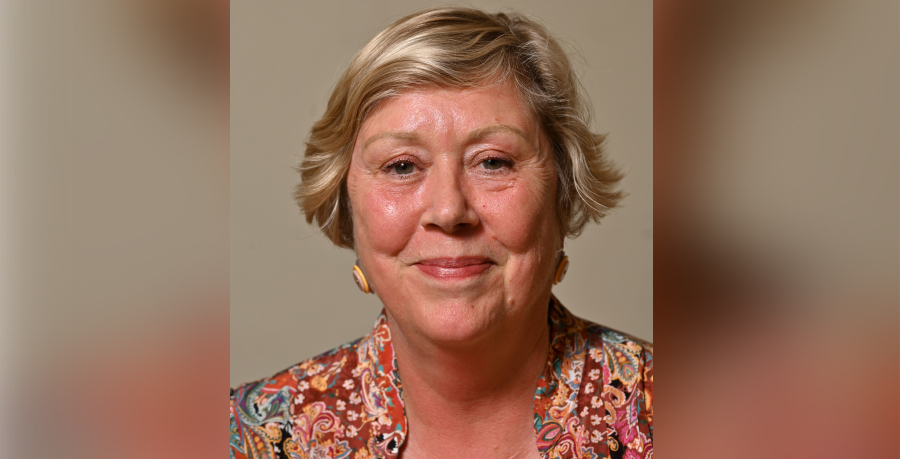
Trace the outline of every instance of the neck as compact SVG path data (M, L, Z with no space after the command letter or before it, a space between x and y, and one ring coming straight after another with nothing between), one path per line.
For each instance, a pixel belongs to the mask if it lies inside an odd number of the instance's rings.
M498 451L509 451L508 457L532 457L536 454L533 421L533 401L537 384L546 366L549 344L548 308L537 306L532 316L500 324L490 334L463 345L448 346L408 337L389 316L393 346L403 387L403 399L409 423L409 435L403 457L415 457L415 451L427 451L429 457L440 457L443 450L453 457L460 457L462 447L468 450L464 457L497 457ZM521 445L525 448L520 455L510 445Z

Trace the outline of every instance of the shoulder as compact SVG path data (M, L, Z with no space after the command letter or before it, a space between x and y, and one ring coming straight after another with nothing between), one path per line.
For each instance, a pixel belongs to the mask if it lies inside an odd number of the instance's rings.
M605 444L614 457L631 450L637 458L652 457L653 415L653 346L650 342L620 331L579 318L560 307L559 312L551 316L555 323L567 336L567 355L577 362L572 367L581 366L580 390L577 401L578 413L592 443Z
M585 367L601 372L605 383L619 387L630 392L647 392L652 391L653 376L653 346L651 342L617 330L582 319L577 319L581 324L586 346Z
M301 362L267 378L243 384L231 390L232 405L239 409L240 414L255 422L264 422L278 418L287 407L286 402L297 400L297 395L310 387L317 388L316 393L326 393L329 385L335 381L328 376L333 376L349 363L355 363L357 359L357 349L364 338L356 340Z
M617 364L642 364L642 366L652 366L653 358L653 343L626 333L601 325L585 321L585 334L588 339L589 346L593 349L604 350L609 353L607 364L615 366Z
M577 317L555 300L552 306L550 318L554 336L565 336L571 347L570 352L580 353L582 351L586 353L586 360L612 367L619 367L626 366L625 370L639 366L643 367L648 366L652 367L653 355L653 347L652 343L624 332ZM632 374L625 378L630 381Z
M611 452L624 453L631 450L638 458L652 457L653 439L653 345L649 342L604 326L589 323L585 329L589 348L585 361L586 380L597 382L590 395L590 405L601 409L592 414L590 421L593 426L599 419L606 424L606 430L592 434L605 441Z
M289 450L292 446L293 430L293 418L305 408L325 401L329 393L328 389L340 379L336 377L345 367L354 368L357 358L357 350L363 337L292 366L270 377L247 383L231 389L230 399L231 437L231 458L252 457L278 457L277 452Z

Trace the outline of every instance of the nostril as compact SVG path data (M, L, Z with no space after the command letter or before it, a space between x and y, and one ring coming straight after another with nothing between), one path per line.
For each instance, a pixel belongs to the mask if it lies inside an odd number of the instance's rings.
M445 206L441 208L433 209L425 214L424 226L431 226L439 229L449 234L459 232L478 225L479 221L477 214L472 208L464 204L451 207Z

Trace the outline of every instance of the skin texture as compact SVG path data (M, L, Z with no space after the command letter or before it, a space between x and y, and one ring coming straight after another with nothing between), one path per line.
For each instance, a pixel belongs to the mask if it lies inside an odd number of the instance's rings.
M347 183L353 214L356 247L365 275L386 307L404 392L410 430L403 457L537 457L532 423L534 390L547 359L548 343L547 309L556 261L564 240L556 216L556 169L545 133L509 83L502 83L467 90L426 88L410 91L384 102L362 125L352 157Z

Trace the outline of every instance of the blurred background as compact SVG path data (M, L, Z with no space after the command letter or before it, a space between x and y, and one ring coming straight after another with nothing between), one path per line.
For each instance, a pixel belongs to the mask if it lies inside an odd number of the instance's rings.
M3 441L0 456L12 458L49 457L104 458L217 457L227 453L228 321L229 3L218 0L94 0L78 1L2 1L2 150L0 158L2 283L0 314L0 418Z
M900 155L898 2L891 1L786 1L730 2L679 0L654 3L654 304L656 365L655 444L661 456L681 458L822 457L898 458L900 355L898 300L900 220Z
M897 458L900 426L900 179L900 12L896 1L795 0L740 2L669 0L653 3L652 338L655 342L655 447L665 457L852 457ZM229 172L229 90L229 71L260 87L294 76L276 72L256 81L228 55L251 52L229 47L229 36L241 30L241 17L267 21L278 31L294 18L265 16L246 1L230 6L251 11L230 17L229 3L218 0L83 0L8 0L0 4L0 400L0 457L142 458L147 457L222 457L227 451L227 387L236 376L229 369L229 250L237 268L239 228L228 213L242 203L228 194L241 186ZM298 120L318 117L331 84L356 50L389 21L405 4L345 2L344 16L378 16L358 35L330 34L327 41L347 40L348 54L311 56L328 67L307 105L295 104L306 80L291 81L294 92L260 91L261 99L231 114L251 123L264 109L304 111L273 121L295 131L295 139L280 141L286 158L307 133ZM603 41L577 41L557 20L571 8L650 8L648 3L599 1L587 5L535 6L529 11L583 51L583 79L600 79L600 93L592 93L599 129L610 132L610 154L634 174L633 151L616 146L616 136L635 127L614 125L631 112L599 112L622 95L605 93L624 66L610 43L647 39L646 33L599 35ZM290 192L276 185L266 205L286 209L274 231L295 235L295 245L279 245L286 259L295 257L304 241L325 241L319 234L302 235L299 215L285 204ZM342 250L316 261L347 282L334 296L347 295L354 314L375 316L378 307L351 289ZM289 8L310 7L294 28L315 28L321 6L285 1ZM632 196L596 230L609 232L640 195L629 185ZM591 271L579 248L564 286ZM576 21L608 34L607 19L586 10ZM302 56L284 56L272 68L292 70ZM280 368L249 368L239 380L260 377ZM270 180L289 182L291 161L284 168ZM284 352L287 366L306 355ZM587 56L594 47L609 53L596 59ZM636 325L621 328L649 339ZM259 66L270 49L259 47ZM589 319L607 322L607 312Z
M304 153L310 127L323 115L334 84L356 53L379 32L405 15L446 2L423 1L309 3L292 1L258 2L232 2L231 57L231 384L236 385L269 376L292 365L369 333L383 305L375 295L363 295L350 276L356 253L334 247L316 226L309 226L291 195L300 178L294 168ZM652 341L653 335L652 296L652 13L651 2L520 2L477 2L473 5L490 11L514 10L542 21L572 52L574 64L595 110L594 131L608 133L607 152L628 173L621 186L630 196L599 225L589 225L579 238L565 242L571 265L565 280L553 291L574 314Z

